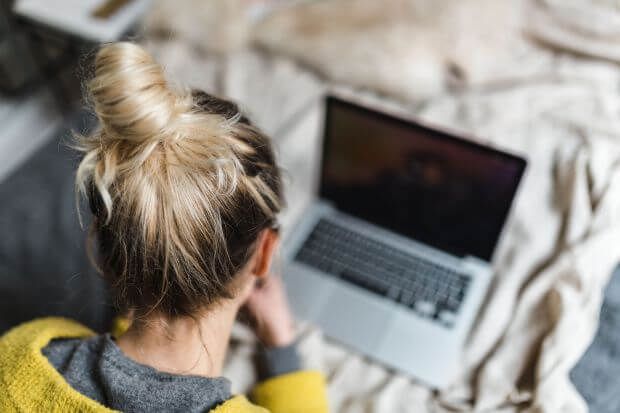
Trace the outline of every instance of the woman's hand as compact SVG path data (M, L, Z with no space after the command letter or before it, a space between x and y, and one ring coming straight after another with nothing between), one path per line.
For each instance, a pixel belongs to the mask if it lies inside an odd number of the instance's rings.
M246 302L246 308L255 321L254 330L258 337L266 347L283 347L292 344L296 338L294 320L287 301L286 294L281 278L270 273L265 279L257 283Z

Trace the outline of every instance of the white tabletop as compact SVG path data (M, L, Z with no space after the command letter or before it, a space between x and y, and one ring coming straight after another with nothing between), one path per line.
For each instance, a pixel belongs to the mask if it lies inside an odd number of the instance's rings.
M142 16L150 4L151 0L132 0L120 8L109 17L104 19L94 17L93 12L104 4L106 0L17 0L14 5L13 10L15 14L65 33L98 43L118 40L138 18Z

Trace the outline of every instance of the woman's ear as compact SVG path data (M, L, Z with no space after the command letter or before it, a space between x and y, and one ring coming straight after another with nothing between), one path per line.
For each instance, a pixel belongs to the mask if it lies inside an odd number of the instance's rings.
M259 237L254 264L254 267L251 272L257 277L261 278L267 276L271 267L271 265L279 243L279 236L277 232L269 228L262 231Z

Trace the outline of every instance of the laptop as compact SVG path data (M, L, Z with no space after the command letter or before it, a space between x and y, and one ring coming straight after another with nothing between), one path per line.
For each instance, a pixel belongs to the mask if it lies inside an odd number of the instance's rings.
M318 323L326 335L435 388L447 387L458 373L465 342L483 302L492 278L492 258L526 167L525 159L423 125L395 117L333 97L326 99L326 113L321 168L319 196L305 212L285 244L285 283L294 312L300 317Z

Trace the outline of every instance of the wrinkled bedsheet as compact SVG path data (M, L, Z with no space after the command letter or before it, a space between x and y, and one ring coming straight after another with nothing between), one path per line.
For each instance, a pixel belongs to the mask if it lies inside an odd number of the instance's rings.
M145 39L171 72L188 84L238 99L258 124L275 137L287 176L289 209L283 218L287 231L294 231L294 224L311 198L316 182L316 157L322 121L321 97L329 91L397 113L449 128L474 139L526 156L529 166L496 256L494 285L472 333L461 361L461 375L449 388L435 393L411 378L401 375L325 338L317 327L300 320L301 348L306 365L322 369L328 378L331 409L335 412L446 412L450 411L529 412L585 412L588 408L569 380L569 372L586 350L596 331L604 286L620 257L620 72L612 54L602 61L603 46L584 51L582 39L593 35L579 30L583 8L598 6L617 15L600 19L597 35L602 45L608 45L605 36L617 36L618 5L612 1L565 1L540 0L527 2L528 12L537 13L538 20L528 19L522 34L532 42L529 51L518 56L515 64L528 68L527 75L508 75L487 85L482 81L464 88L443 90L421 100L380 95L369 89L353 88L341 81L335 82L316 66L313 71L273 49L242 47L221 55L206 52L194 40L176 36ZM237 326L225 371L237 391L246 391L255 380L251 373L254 338L243 326ZM550 16L561 15L561 29L551 30Z

